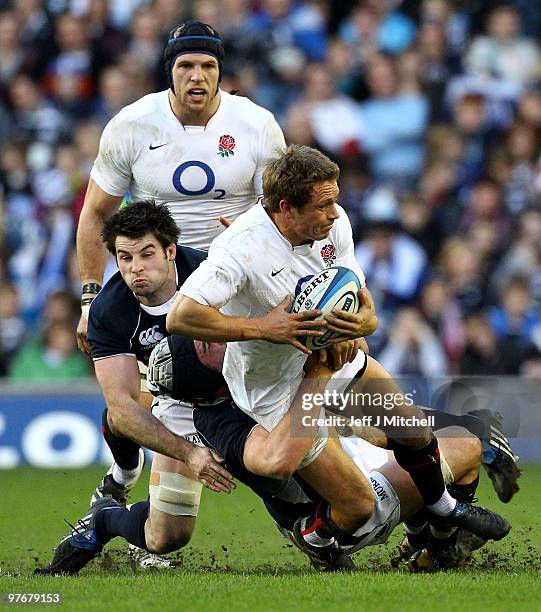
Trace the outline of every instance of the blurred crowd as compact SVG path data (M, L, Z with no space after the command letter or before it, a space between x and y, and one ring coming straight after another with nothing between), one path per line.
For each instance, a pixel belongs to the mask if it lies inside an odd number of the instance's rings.
M226 52L222 89L238 91L274 113L289 141L317 146L341 165L340 200L352 219L357 256L376 301L381 325L370 341L371 350L392 373L430 376L504 374L541 377L541 49L541 3L523 0L502 3L489 0L296 0L0 0L0 375L17 380L58 380L90 375L89 363L77 350L74 336L80 291L74 246L75 229L102 128L122 107L147 93L167 88L161 58L168 31L189 17L212 24L224 37Z

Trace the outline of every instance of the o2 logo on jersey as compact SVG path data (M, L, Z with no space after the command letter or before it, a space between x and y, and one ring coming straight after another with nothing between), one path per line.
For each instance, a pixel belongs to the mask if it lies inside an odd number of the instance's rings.
M211 199L220 200L225 198L225 189L214 189L215 184L216 178L212 168L204 162L196 160L190 160L183 163L177 167L173 174L172 181L174 188L180 193L189 197L196 197L209 193L213 190L216 195ZM190 189L185 186L182 181L185 171L196 168L203 172L206 181L203 187L199 189Z

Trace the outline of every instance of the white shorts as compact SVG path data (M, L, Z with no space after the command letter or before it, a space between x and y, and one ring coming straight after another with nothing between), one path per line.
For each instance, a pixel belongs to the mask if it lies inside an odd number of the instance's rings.
M361 540L351 548L351 552L355 552L367 546L384 543L395 528L400 522L400 501L391 484L379 470L384 464L393 459L393 453L385 449L379 448L360 438L354 436L339 439L344 450L351 458L371 484L374 494L375 506L374 511L368 520L355 534ZM454 481L454 477L444 456L440 451L441 466L445 484L448 485Z
M151 410L153 415L168 429L174 433L199 446L204 446L201 441L200 437L195 428L193 420L193 408L192 404L175 400L167 396L158 396L153 401Z
M362 473L368 479L371 472L380 468L391 459L392 454L385 449L375 446L363 439L355 436L349 437L340 437L340 443L345 453L351 458Z
M378 470L391 459L392 455L389 451L375 446L360 438L352 436L353 437L340 438L341 446L354 462L358 468L372 485L375 503L374 511L368 520L355 534L361 540L350 550L357 551L366 546L379 544L385 542L391 533L400 521L400 501L392 486Z

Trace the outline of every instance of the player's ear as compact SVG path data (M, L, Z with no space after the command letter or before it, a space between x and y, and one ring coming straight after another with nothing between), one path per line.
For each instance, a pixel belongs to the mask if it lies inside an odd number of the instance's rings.
M176 244L172 243L166 249L166 251L167 257L169 261L173 261L175 259L176 253Z
M292 209L293 208L287 200L283 199L279 201L279 211L283 214L287 216L291 215Z

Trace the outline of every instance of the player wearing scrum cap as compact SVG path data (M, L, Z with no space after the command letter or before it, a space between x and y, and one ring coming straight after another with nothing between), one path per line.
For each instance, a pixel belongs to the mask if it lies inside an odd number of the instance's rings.
M420 410L406 401L402 391L380 364L357 349L355 340L373 332L377 323L372 300L364 282L364 276L354 258L351 226L345 212L337 203L339 168L319 151L309 147L293 145L266 166L263 177L264 199L240 218L212 243L208 257L183 285L167 317L167 327L170 332L211 342L227 342L223 373L236 405L271 433L287 412L302 381L307 349L299 342L299 336L322 334L321 326L339 333L347 340L335 345L333 359L337 372L330 384L339 393L348 390L373 396L397 398L386 414L415 423L406 427L389 427L386 432L398 464L410 474L427 508L451 525L461 527L485 539L502 539L511 526L497 514L454 499L445 488L438 442ZM297 473L328 502L295 525L299 541L308 551L329 549L339 543L354 545L374 510L374 495L366 478L356 471L336 440L328 436L324 427L314 427L307 445L306 436L290 436L287 452L280 454L282 474ZM322 322L310 321L288 312L290 297L301 282L333 265L348 267L355 271L364 286L358 291L362 310L357 314L335 311ZM374 416L383 414L381 403L362 406L365 415ZM282 317L276 313L281 305Z
M170 89L148 95L122 109L104 129L97 158L94 164L77 232L77 253L82 283L82 314L77 331L79 347L86 352L91 351L86 337L89 306L101 288L107 252L99 237L104 221L114 213L128 190L134 200L151 199L167 206L181 231L179 241L181 245L207 250L212 240L223 230L220 217L234 219L254 204L261 193L264 162L285 147L283 135L272 114L244 97L230 95L219 87L224 56L222 41L218 32L208 24L189 20L172 31L164 51L164 61ZM134 444L119 455L112 446L119 486L104 479L96 489L93 498L108 494L123 501L137 479L141 466L139 448ZM122 443L119 438L113 446L118 448Z

